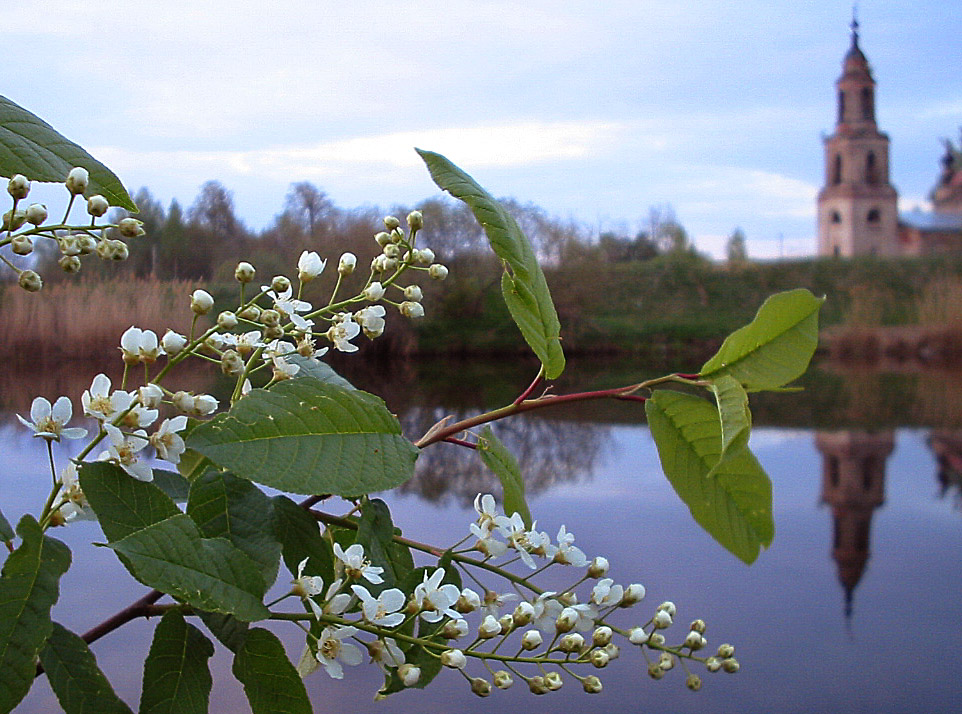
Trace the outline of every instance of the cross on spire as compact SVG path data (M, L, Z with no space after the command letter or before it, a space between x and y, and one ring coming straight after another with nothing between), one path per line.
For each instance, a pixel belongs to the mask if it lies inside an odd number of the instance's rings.
M858 32L859 24L857 18L857 4L853 4L852 17L851 27L852 37L852 42L853 46L857 47L859 37Z

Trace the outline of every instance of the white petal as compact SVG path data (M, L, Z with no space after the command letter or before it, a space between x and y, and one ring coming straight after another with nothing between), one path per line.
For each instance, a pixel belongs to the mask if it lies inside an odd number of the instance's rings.
M51 406L48 400L43 397L36 397L32 402L30 414L32 420L35 425L51 415Z

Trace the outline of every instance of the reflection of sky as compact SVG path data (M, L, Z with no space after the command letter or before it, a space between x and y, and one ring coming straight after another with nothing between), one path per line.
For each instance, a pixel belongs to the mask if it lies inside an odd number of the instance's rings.
M564 522L587 554L608 556L616 580L644 582L649 594L636 616L643 621L664 598L677 602L681 624L703 616L711 649L725 641L735 642L743 669L737 676L705 675L705 687L697 694L686 691L680 670L655 683L644 674L638 652L626 652L601 673L606 689L600 696L588 697L570 680L560 694L534 698L521 686L482 702L471 695L461 677L446 671L426 692L407 692L375 705L372 700L380 679L373 667L353 668L342 682L332 682L320 671L307 681L319 711L408 712L416 708L439 711L566 711L577 710L687 712L701 709L714 712L931 712L952 710L962 669L954 652L962 610L959 565L962 560L962 516L947 499L939 501L934 459L921 431L901 430L887 465L886 503L876 511L872 524L871 557L855 593L853 618L847 625L843 613L843 593L831 555L832 509L820 505L821 460L811 431L758 429L751 444L774 482L776 542L749 568L719 548L693 521L660 472L651 438L644 427L612 427L607 452L596 462L593 478L558 484L531 499L532 512L553 536ZM142 594L108 550L85 545L103 538L95 523L78 523L54 533L74 547L75 565L66 577L54 618L81 632ZM3 511L11 521L44 498L48 484L43 449L21 429L0 428ZM138 701L143 659L154 624L137 622L99 641L93 649L117 690L130 704ZM464 534L473 512L454 503L436 509L411 496L390 498L395 520L409 537L436 542L439 534L452 541ZM230 660L218 645L212 712L246 711L241 690L229 674ZM57 710L43 682L17 711L34 713ZM289 653L295 659L301 649L296 637L288 637Z

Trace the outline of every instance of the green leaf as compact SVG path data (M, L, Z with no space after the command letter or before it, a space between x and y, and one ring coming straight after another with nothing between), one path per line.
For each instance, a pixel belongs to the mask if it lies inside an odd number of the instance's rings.
M107 462L86 462L79 467L79 480L84 494L97 516L103 531L108 541L115 542L181 512L169 497L157 486L149 482L143 482L133 478L117 465Z
M701 369L700 377L715 380L724 375L730 375L736 379L749 391L769 390L778 388L799 377L805 372L817 345L818 337L818 311L825 298L817 298L806 289L797 289L772 295L761 306L752 322L729 335L719 350Z
M207 714L212 682L208 661L215 651L212 643L194 626L186 622L182 614L174 609L166 612L156 627L149 653L144 666L143 686L139 714Z
M102 194L110 204L133 212L137 212L137 207L115 174L85 151L82 147L68 140L41 119L8 99L0 95L0 175L7 177L20 173L32 181L64 183L71 168L82 167L88 170L90 178L86 195Z
M761 466L747 448L740 449L721 462L722 434L718 412L712 404L700 398L674 391L657 390L646 403L646 414L664 472L675 491L688 507L696 521L720 544L747 564L755 562L761 547L769 547L774 537L771 483Z
M379 398L358 390L349 390L306 377L284 381L270 390L254 390L235 404L229 411L198 427L188 436L188 444L220 466L244 478L282 490L302 494L330 494L356 496L396 487L411 478L418 449L401 435L399 422Z
M11 543L15 537L15 532L0 510L0 539L6 543Z
M484 230L495 253L505 263L506 271L502 279L502 292L509 311L526 341L544 365L545 375L549 380L558 377L564 369L565 360L560 340L560 323L543 273L532 248L514 218L470 176L440 154L416 149L428 168L432 178L439 187L467 204Z
M37 521L31 515L24 515L18 524L17 532L22 540L18 548L8 556L0 573L0 712L9 713L26 695L34 680L36 671L35 658L53 629L49 611L59 598L59 579L69 568L71 557L69 549L59 541L44 535Z
M187 513L197 524L204 536L209 538L224 537L245 553L260 567L265 583L272 584L276 579L281 550L281 546L274 536L272 506L272 500L250 482L221 471L209 470L190 484Z
M297 364L301 368L294 377L295 379L305 377L312 377L322 382L352 390L356 389L351 383L336 372L326 363L317 359L295 354L285 356L285 360L292 364Z
M52 689L66 714L131 714L131 710L115 693L105 676L99 668L94 655L82 638L57 623L53 623L53 630L40 653L40 661Z
M249 623L239 620L232 615L202 611L197 611L198 615L214 636L226 647L236 653L243 644L249 628Z
M178 514L135 532L110 544L136 579L149 587L156 588L201 610L232 614L245 621L267 619L269 612L262 602L266 586L257 564L224 538L205 539L192 519L185 514Z
M327 584L334 580L333 552L331 544L321 536L318 523L307 511L285 496L277 496L272 499L273 505L274 532L282 546L282 557L292 576L296 576L299 564L306 558L310 559L305 567L305 574L321 576Z
M478 452L484 464L497 475L502 485L503 491L503 508L505 513L510 515L516 512L520 514L526 527L530 529L532 525L532 519L525 499L523 479L518 462L514 456L495 435L490 426L485 426L478 441Z
M729 375L723 375L711 383L710 388L715 396L721 422L722 446L722 458L746 446L750 435L751 419L747 393L738 381Z
M155 468L153 471L153 479L152 483L159 488L171 499L176 502L179 501L183 502L187 500L190 483L184 476L179 473Z
M303 681L286 655L283 645L274 634L264 628L252 628L248 634L241 649L236 654L232 669L234 676L242 683L253 714L312 714L313 712Z
M414 564L409 548L392 540L396 532L388 507L385 502L379 499L371 499L362 503L356 541L364 546L365 554L372 564L384 568L383 583L369 588L373 594L377 594L382 590L393 587L404 580L408 573L413 570Z

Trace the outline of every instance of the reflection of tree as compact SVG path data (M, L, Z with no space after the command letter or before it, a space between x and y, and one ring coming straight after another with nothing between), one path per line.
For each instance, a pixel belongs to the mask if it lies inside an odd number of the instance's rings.
M519 417L500 422L492 428L518 460L528 494L543 492L553 485L591 477L593 463L611 436L607 428L590 423ZM418 460L414 478L399 489L403 492L414 493L431 502L443 502L449 498L464 504L470 503L477 493L486 492L500 494L500 485L496 477L482 464L479 455L472 450L451 444L440 443L425 449ZM435 407L412 407L401 416L403 431L408 434L423 434L434 424L450 412ZM476 412L453 413L455 420L465 419Z
M962 510L962 431L954 430L937 429L932 431L928 443L937 461L937 478L940 488L939 497L944 498L951 498L955 509Z

